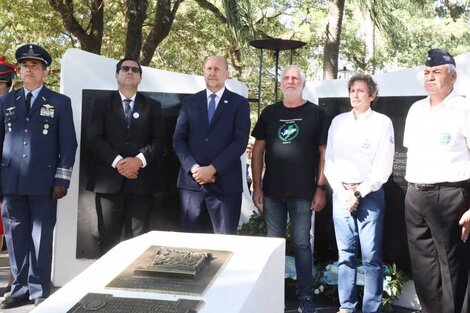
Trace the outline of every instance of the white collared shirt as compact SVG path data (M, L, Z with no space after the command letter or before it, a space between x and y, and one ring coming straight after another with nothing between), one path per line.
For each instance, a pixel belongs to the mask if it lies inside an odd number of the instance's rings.
M470 179L470 105L466 99L452 91L437 107L431 108L430 97L415 102L409 110L406 120L403 145L408 148L405 180L414 183L427 183L456 182Z
M219 102L225 90L225 87L223 87L223 88L216 92L215 103L215 108L217 108ZM210 95L215 94L208 89L206 89L207 105L208 107L209 105L210 99L211 101Z
M119 90L120 97L121 95L122 104L124 112L125 112L125 105L124 100L129 99L131 99L131 102L129 104L131 108L131 110L133 110L135 101L136 94L135 94L130 98L125 97Z
M360 115L356 119L352 111L338 115L333 120L329 129L325 161L325 174L334 192L338 194L346 190L342 183L360 183L356 190L360 192L363 197L372 192L379 190L382 185L387 181L392 171L395 146L394 141L394 132L392 122L387 116L369 109L368 111Z

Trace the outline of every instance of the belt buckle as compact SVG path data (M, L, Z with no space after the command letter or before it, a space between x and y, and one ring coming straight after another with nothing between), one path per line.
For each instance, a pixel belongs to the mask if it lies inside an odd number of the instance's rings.
M437 185L431 184L419 183L415 183L414 186L416 190L420 191L424 191L435 190Z
M420 191L424 191L425 187L426 188L425 184L416 183L412 185L414 186L416 190Z

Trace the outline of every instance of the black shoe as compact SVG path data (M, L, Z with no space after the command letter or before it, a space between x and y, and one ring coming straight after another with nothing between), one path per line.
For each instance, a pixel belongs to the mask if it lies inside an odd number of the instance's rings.
M7 293L11 291L11 286L8 286L0 288L0 296L5 295L3 294Z
M6 309L18 307L30 304L33 303L28 299L30 298L18 298L8 297L3 301L1 302L0 307L2 309Z
M42 297L34 299L34 305L37 306L42 303L42 302L46 300L46 298Z

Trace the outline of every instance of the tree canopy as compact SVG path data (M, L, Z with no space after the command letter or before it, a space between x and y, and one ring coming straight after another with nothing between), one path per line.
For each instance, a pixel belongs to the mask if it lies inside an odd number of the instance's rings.
M256 97L258 81L259 51L248 44L252 39L277 38L306 41L306 46L294 52L294 62L304 69L309 79L336 78L338 68L346 67L352 71L385 71L422 64L427 51L430 47L441 47L456 55L470 51L469 1L415 0L277 0L109 0L39 0L18 2L3 0L0 9L1 53L14 61L14 52L19 45L30 42L40 44L50 51L54 60L51 68L52 74L59 73L59 59L68 48L74 47L116 59L126 56L140 59L143 65L179 72L201 74L203 60L210 55L224 55L229 61L232 76L249 85L250 97ZM273 97L274 69L274 58L272 52L264 51L263 104L269 104ZM280 67L289 64L290 53L280 53ZM48 84L58 87L58 74L52 76Z

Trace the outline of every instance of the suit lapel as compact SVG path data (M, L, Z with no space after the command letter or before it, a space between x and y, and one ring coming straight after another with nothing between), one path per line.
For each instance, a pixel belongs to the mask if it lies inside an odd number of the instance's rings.
M204 121L204 125L207 129L209 127L208 114L208 104L207 93L206 89L205 89L198 94L196 94L198 98L196 98L193 104L190 105L194 105L195 109L193 112L197 114L200 114L200 118L199 116L200 121Z
M139 120L140 117L143 112L145 106L145 102L143 96L137 92L135 99L131 117L130 130L132 129Z
M111 100L110 98L110 103L112 110L119 121L119 123L124 129L127 133L127 125L126 120L124 115L124 111L122 101L120 95L118 91L115 91L113 94Z
M24 88L18 89L20 90L15 91L14 96L15 109L12 110L21 111L22 113L22 114L26 115L25 103L25 99Z

